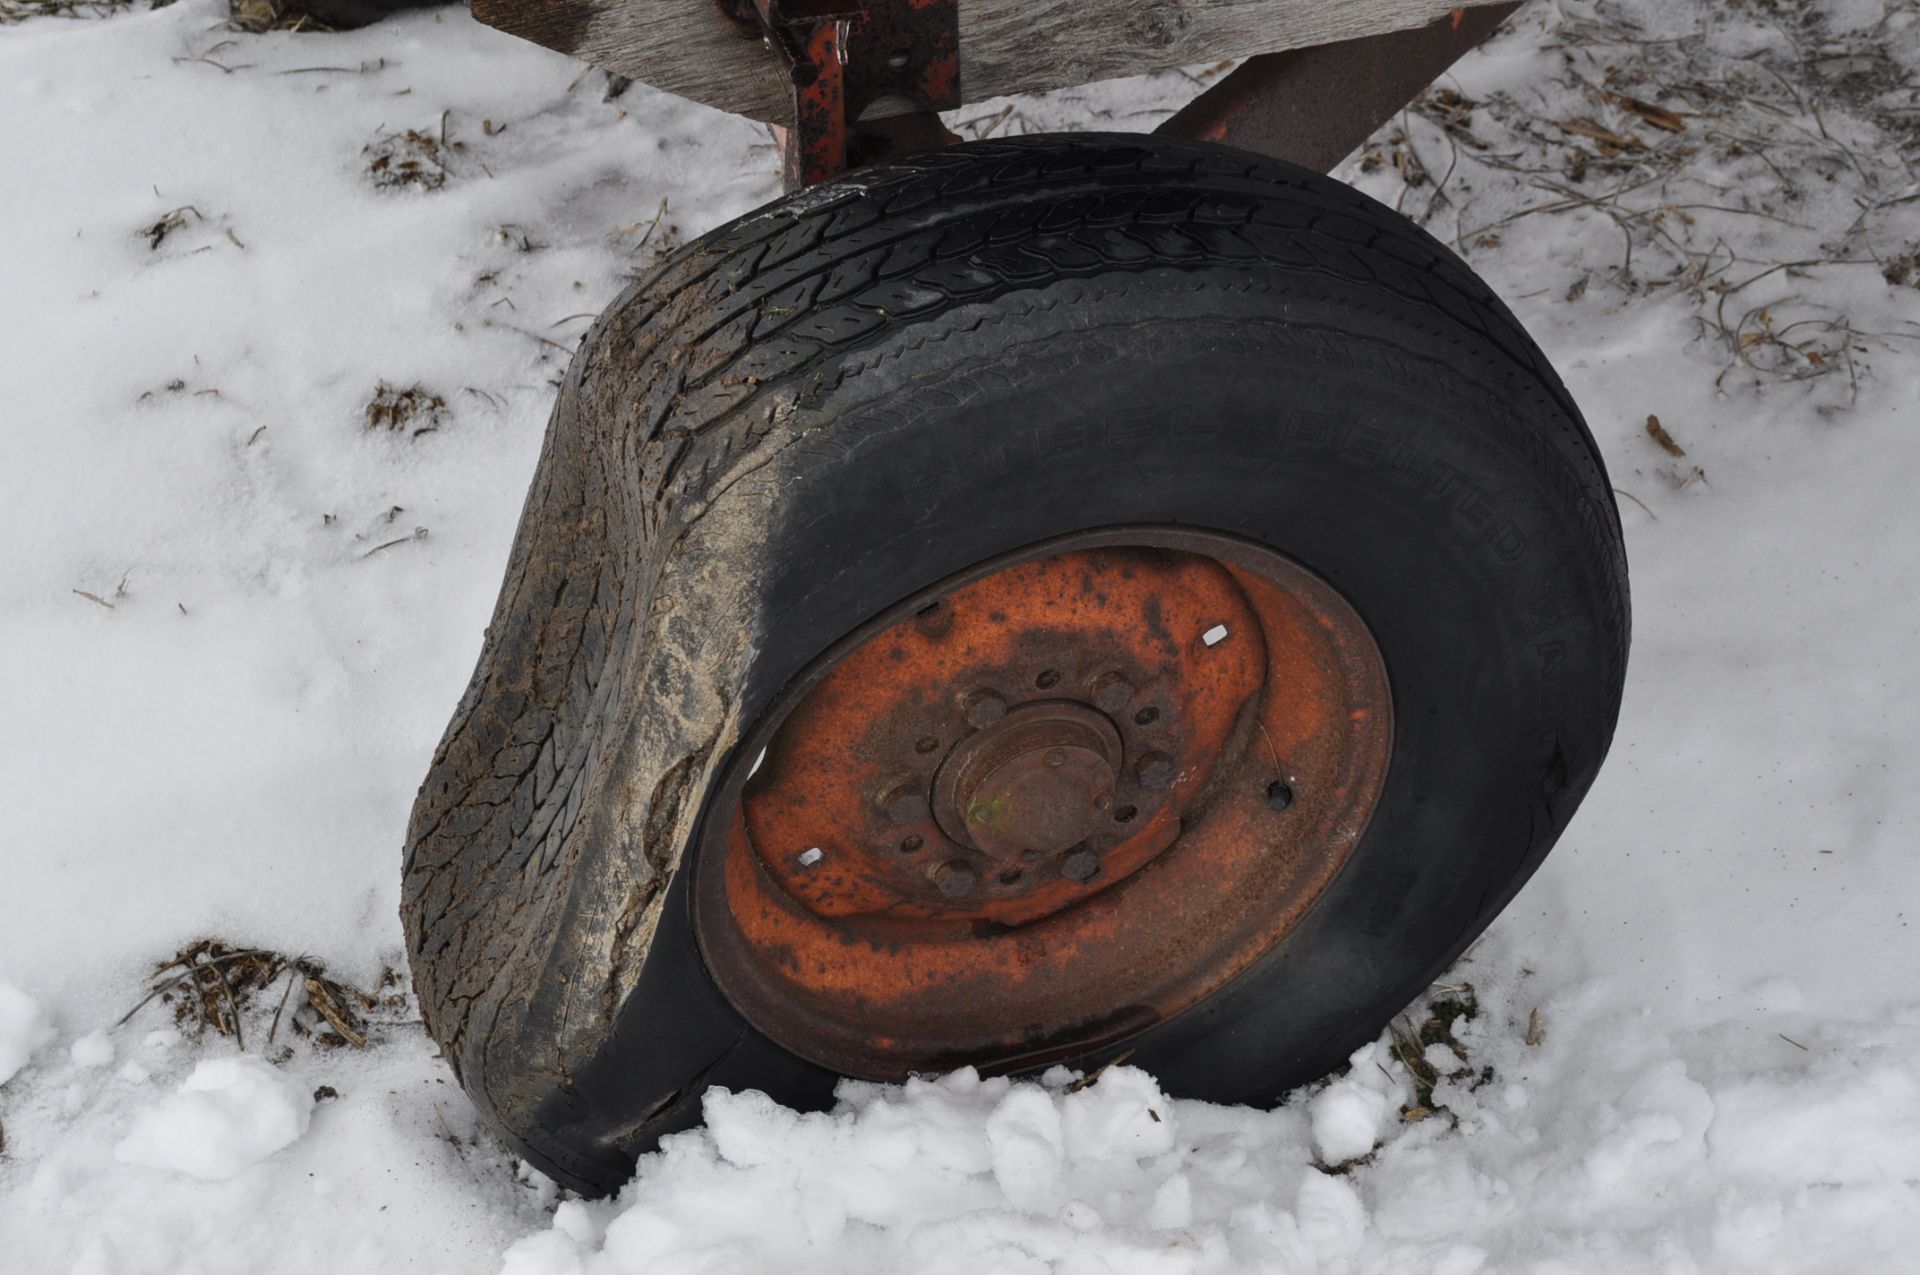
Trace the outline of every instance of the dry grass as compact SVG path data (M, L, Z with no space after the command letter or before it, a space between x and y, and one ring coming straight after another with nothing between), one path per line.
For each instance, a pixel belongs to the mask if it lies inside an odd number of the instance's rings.
M367 157L365 172L374 188L388 191L409 190L431 191L443 188L455 174L447 162L465 148L464 144L450 137L447 113L443 113L436 133L411 128L396 132L383 131L362 150Z
M54 17L74 19L104 17L131 7L131 0L0 0L0 27L36 17ZM163 3L151 7L164 7Z
M317 19L295 0L231 0L229 25L232 29L255 34L270 31L332 31L337 29Z
M679 223L668 220L670 205L668 197L663 197L651 218L614 229L607 236L609 241L624 251L629 259L628 277L638 279L649 269L684 244L685 236Z
M257 1032L270 1004L273 1008L263 1040L266 1047L273 1047L282 1028L321 1047L366 1048L374 1024L368 1017L376 1010L403 1011L407 1001L400 976L389 968L383 975L376 995L327 976L324 965L308 957L294 957L264 949L238 947L218 939L204 937L153 967L146 996L120 1020L123 1025L154 1001L170 1008L175 1026L198 1040L210 1031L247 1049L249 1026Z
M167 212L150 224L140 227L136 232L136 237L144 239L150 251L158 252L168 238L188 225L187 219L189 215L197 222L206 220L197 208L191 205L184 205Z
M1460 983L1440 993L1428 1001L1424 1016L1417 1021L1411 1013L1389 1025L1390 1054L1408 1073L1414 1088L1414 1099L1401 1110L1406 1121L1419 1121L1441 1115L1458 1123L1452 1112L1435 1100L1435 1089L1447 1076L1470 1074L1469 1089L1477 1089L1495 1078L1492 1066L1484 1066L1472 1074L1467 1047L1456 1037L1456 1024L1473 1021L1481 1011L1472 985ZM1447 1049L1462 1065L1444 1072L1427 1059L1428 1048L1437 1045Z
M269 31L333 31L339 29L305 11L299 0L231 0L228 29L249 33ZM87 18L106 16L132 8L135 0L0 0L0 27L35 17ZM166 7L175 0L151 0L147 7L155 9Z
M364 408L364 428L368 430L380 429L417 436L437 430L447 417L447 405L443 397L418 383L401 389L381 380Z
M1565 296L1570 303L1601 291L1620 301L1678 294L1692 305L1700 333L1723 355L1722 383L1737 370L1763 381L1844 380L1849 401L1857 388L1861 354L1893 341L1920 339L1920 324L1898 322L1867 331L1843 308L1813 300L1802 283L1841 278L1857 294L1855 278L1834 272L1863 266L1894 287L1920 282L1920 95L1913 68L1889 56L1887 24L1914 0L1888 0L1880 21L1843 30L1822 6L1802 0L1732 0L1702 17L1744 31L1758 52L1706 30L1676 37L1649 33L1621 0L1564 0L1546 46L1560 61L1551 83L1474 100L1445 83L1427 92L1362 152L1361 171L1399 175L1398 206L1468 255L1500 247L1502 231L1538 217L1600 218L1618 238L1618 260L1576 280Z

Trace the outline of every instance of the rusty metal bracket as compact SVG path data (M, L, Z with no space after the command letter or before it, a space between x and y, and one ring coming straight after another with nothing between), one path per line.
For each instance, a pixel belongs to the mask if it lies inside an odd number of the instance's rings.
M935 112L960 106L957 0L720 0L723 11L737 23L758 28L786 65L793 93L793 119L783 138L783 174L789 190L802 188L896 153L960 140L942 127Z
M1252 57L1161 125L1158 133L1226 144L1287 160L1321 172L1329 171L1458 59L1490 37L1519 3L1502 3L1459 9L1429 26Z

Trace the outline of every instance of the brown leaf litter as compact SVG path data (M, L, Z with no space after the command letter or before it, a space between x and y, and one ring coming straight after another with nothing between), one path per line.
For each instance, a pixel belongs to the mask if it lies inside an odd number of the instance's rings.
M285 980L265 1040L274 1044L283 1019L291 1032L320 1046L365 1048L369 1039L369 1014L379 1007L398 1008L405 1002L398 975L389 969L381 980L382 995L376 996L327 975L321 962L258 948L241 948L215 938L203 938L187 945L151 970L147 994L119 1021L123 1025L154 999L170 1007L175 1025L198 1040L210 1030L246 1049L245 1020L256 1005L264 1015L263 993ZM302 993L299 1003L293 1003L296 989Z

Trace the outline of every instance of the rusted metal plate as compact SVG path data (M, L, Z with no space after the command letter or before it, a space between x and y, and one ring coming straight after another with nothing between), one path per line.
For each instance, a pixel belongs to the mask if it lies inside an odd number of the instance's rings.
M827 654L749 736L699 848L693 894L701 947L724 992L760 1029L800 1055L852 1074L884 1079L963 1062L998 1069L1031 1066L1126 1035L1195 1003L1278 942L1331 881L1365 827L1384 778L1391 737L1390 695L1377 651L1359 617L1325 584L1277 553L1225 536L1166 527L1091 533L986 565L894 608Z
M1107 880L1143 867L1175 834L1181 805L1203 780L1263 673L1257 623L1227 570L1191 555L1102 550L1013 566L940 598L933 612L898 624L852 652L791 714L745 794L745 828L777 888L814 914L851 918L916 916L1020 924L1067 905L1081 890L1063 878L1055 856L1083 842L1100 857ZM1063 846L1049 845L1046 813L987 791L1019 788L1037 761L1041 789L1086 788L1088 828ZM929 878L956 858L971 863L980 886L956 901ZM1247 636L1192 656L1178 635L1199 633L1220 622ZM1171 758L1179 781L1154 788L1127 766L1145 757ZM1042 834L1004 854L1006 838L1023 832ZM804 852L818 847L823 858L802 864ZM1062 765L1046 766L1046 753L1058 749ZM996 705L1001 718L980 724Z
M1158 133L1225 144L1295 162L1319 172L1328 172L1464 54L1485 41L1520 4L1498 3L1458 9L1428 25L1252 57L1161 125Z

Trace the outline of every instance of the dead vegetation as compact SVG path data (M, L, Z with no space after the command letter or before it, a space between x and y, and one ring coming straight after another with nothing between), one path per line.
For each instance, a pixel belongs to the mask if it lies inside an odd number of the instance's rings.
M75 587L71 589L72 593L100 607L110 610L116 609L118 603L128 596L128 584L131 574L131 569L127 569L122 575L111 594L111 600L95 592Z
M147 251L157 256L194 255L210 251L219 246L218 241L223 239L237 249L245 252L246 246L231 227L207 216L195 205L188 204L176 207L161 214L152 221L138 226L133 233L135 238L144 242ZM197 246L183 246L198 240Z
M364 428L370 431L383 429L416 437L436 430L446 421L447 405L443 397L418 383L402 388L391 385L383 380L379 382L364 409Z
M267 32L339 32L357 29L379 20L389 10L373 0L229 0L228 29L251 34ZM412 0L416 5L430 0Z
M265 949L237 947L219 939L202 938L153 967L147 993L119 1022L122 1026L155 1000L169 1009L175 1026L198 1041L208 1032L233 1039L243 1051L272 1006L261 1048L273 1049L282 1030L322 1048L366 1048L378 1022L370 1016L378 1010L400 1015L408 1007L403 978L390 968L383 972L377 991L370 993L328 976L323 964L307 956L294 957Z
M370 531L355 534L354 539L361 543L374 542L358 555L363 560L408 543L425 540L429 535L428 527L416 525L409 534L392 534L399 530L399 516L405 512L404 506L393 505L376 518ZM323 514L323 525L332 526L339 522L335 514Z
M1645 432L1663 451L1676 458L1684 458L1687 454L1685 450L1665 428L1657 415L1649 414L1646 419Z
M185 205L169 211L149 225L139 228L137 236L146 240L149 250L157 252L170 236L187 225L188 213L197 221L204 221L203 215L193 205Z
M37 17L82 18L107 16L131 7L131 0L0 0L0 27ZM163 7L167 0L151 7Z
M232 30L249 33L272 31L338 31L361 25L371 19L363 17L358 21L329 21L324 13L316 13L300 0L231 0L228 27ZM134 7L134 0L0 0L0 27L35 17L85 18L106 16ZM165 8L175 0L150 0L145 7L153 9Z
M1457 1024L1473 1021L1481 1012L1472 984L1461 983L1441 989L1429 1000L1419 1021L1410 1013L1389 1024L1389 1053L1409 1073L1415 1096L1402 1110L1402 1118L1412 1123L1442 1115L1457 1125L1457 1117L1434 1097L1436 1088L1449 1077L1463 1076L1470 1092L1494 1080L1494 1068L1485 1064L1476 1071L1471 1067L1468 1049L1455 1033ZM1436 1046L1459 1065L1435 1063L1430 1056Z
M321 20L296 0L231 0L229 22L231 29L253 34L275 31L291 32L308 31L332 31L340 29Z
M1912 304L1880 305L1880 327L1855 322L1853 303L1865 268L1894 288L1920 281L1920 85L1914 67L1888 52L1913 44L1889 32L1895 22L1912 22L1914 0L1887 0L1880 20L1844 28L1830 7L1803 0L1729 0L1704 30L1655 31L1661 11L1625 0L1565 0L1551 13L1546 49L1559 56L1559 72L1546 83L1471 99L1443 79L1363 150L1361 172L1398 175L1397 206L1469 255L1501 246L1502 232L1539 218L1600 218L1617 237L1618 258L1580 276L1565 293L1570 303L1604 292L1621 301L1677 294L1690 302L1699 332L1724 358L1720 384L1739 371L1752 383L1838 378L1849 402L1857 390L1861 355L1892 341L1920 340Z
M448 163L465 145L449 135L449 113L443 111L437 131L430 132L412 128L399 131L382 131L362 150L367 159L365 174L376 189L392 191L407 190L431 191L443 188L454 174Z
M610 242L625 251L631 263L627 277L638 279L652 266L677 249L686 241L680 225L667 219L670 209L669 198L663 197L651 218L614 229L607 236Z

